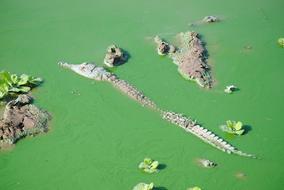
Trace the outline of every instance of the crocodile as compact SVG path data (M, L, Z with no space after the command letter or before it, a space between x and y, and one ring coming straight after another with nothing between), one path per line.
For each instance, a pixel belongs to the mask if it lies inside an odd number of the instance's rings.
M213 81L210 72L210 66L206 63L207 55L206 57L207 52L202 42L198 33L194 32L187 32L178 34L179 47L176 47L170 44L158 36L155 37L154 40L157 45L157 51L159 55L166 55L172 59L173 63L178 66L178 72L186 79L194 81L200 86L206 88L211 88Z
M105 68L97 66L98 65L90 63L74 64L69 64L65 62L59 62L58 64L64 68L68 68L80 75L81 75L87 78L92 79L99 81L105 81L109 82L115 87L130 97L144 106L151 108L155 110L158 109L155 103L152 101L140 91L132 85L130 84L126 81L121 79L116 75L106 70Z
M133 99L140 103L141 105L158 111L163 119L182 128L187 132L191 133L199 138L205 142L220 150L230 154L234 154L242 156L255 158L255 155L245 153L237 149L237 148L230 144L220 137L219 137L211 131L203 127L194 120L181 114L170 111L165 111L159 108L153 101L132 85L126 81L121 79L116 75L106 70L105 68L98 66L94 63L70 64L66 62L59 62L58 64L63 67L67 68L84 77L98 81L105 81L111 83L115 87L128 96Z

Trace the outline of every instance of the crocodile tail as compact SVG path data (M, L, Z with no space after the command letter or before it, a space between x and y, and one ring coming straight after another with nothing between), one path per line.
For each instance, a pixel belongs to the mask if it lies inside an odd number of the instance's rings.
M189 118L186 117L181 114L179 114L172 112L162 112L163 118L174 124L179 126L180 127L193 134L205 142L215 147L216 148L229 154L236 154L238 155L247 157L256 158L254 155L245 153L239 150L235 147L220 137L215 134L211 131L199 125L194 121Z
M235 147L220 137L215 134L211 131L198 125L193 125L195 126L190 126L186 128L187 131L192 133L207 143L210 144L216 148L228 153L229 154L234 154L246 157L255 158L256 158L255 156L251 154L245 153L239 150Z

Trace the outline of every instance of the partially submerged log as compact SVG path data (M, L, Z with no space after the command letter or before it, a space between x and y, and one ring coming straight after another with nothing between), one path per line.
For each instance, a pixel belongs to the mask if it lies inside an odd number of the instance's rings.
M196 32L188 32L184 33L179 33L178 38L181 46L175 47L166 42L157 36L155 37L155 41L157 45L158 54L163 55L168 55L178 67L178 71L183 77L187 79L196 81L201 87L207 88L211 88L213 81L210 72L210 68L206 61L207 57L206 55L207 53L201 40L199 36ZM165 49L169 51L161 51Z
M47 112L40 109L32 104L32 98L27 95L19 95L17 99L10 101L6 106L4 112L3 117L0 121L0 148L9 145L14 144L18 140L26 136L31 136L36 135L40 133L46 132L48 130L47 125L50 116Z

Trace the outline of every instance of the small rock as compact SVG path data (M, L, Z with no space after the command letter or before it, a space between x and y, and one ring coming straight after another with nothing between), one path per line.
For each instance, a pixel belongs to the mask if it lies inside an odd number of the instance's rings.
M205 16L203 19L204 22L211 23L219 21L219 19L215 16Z
M111 45L107 48L107 52L104 59L104 64L108 66L108 67L112 67L120 65L126 62L128 57L127 56L120 48L115 45Z
M207 159L197 159L198 163L203 167L208 168L213 168L217 166L218 165L214 162Z
M226 89L225 87L224 92L230 94L238 89L237 87L233 85L228 85L230 86L226 86Z

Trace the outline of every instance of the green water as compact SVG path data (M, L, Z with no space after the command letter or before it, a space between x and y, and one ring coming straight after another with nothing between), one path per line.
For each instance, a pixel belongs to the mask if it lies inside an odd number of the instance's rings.
M283 10L284 0L237 1L215 0L136 1L126 0L93 1L89 0L71 1L1 0L0 5L0 68L16 73L25 73L42 77L46 80L42 86L33 91L36 104L51 112L53 117L49 133L40 136L19 141L14 149L0 153L0 190L71 190L76 189L125 190L130 189L139 182L153 182L158 186L173 190L184 190L188 187L197 185L206 190L224 189L228 190L279 189L284 185L284 168L283 129L282 122L284 110L283 92L284 49L277 46L277 39L284 36ZM163 108L184 113L198 120L203 126L212 130L245 152L256 154L260 159L250 159L226 154L211 147L192 135L160 119L158 114L141 106L116 90L110 84L91 81L58 67L56 63L61 60L77 63L91 60L101 65L106 47L114 42L130 52L131 56L128 63L113 71L139 88ZM176 66L168 59L157 56L152 38L157 34L170 40L180 31L194 30L201 33L210 55L209 60L216 83L213 89L209 91L200 88L194 83L184 80L178 75ZM217 128L227 119L240 120L253 128L246 136L232 138L227 136ZM137 168L139 162L147 155L167 165L160 173L152 175L141 173ZM220 23L190 27L191 23L211 14L217 15L223 19ZM194 160L199 157L210 159L218 163L218 167L214 169L203 169L196 165ZM224 86L235 83L241 90L231 96L223 93ZM234 176L240 171L247 176L241 180ZM246 50L244 46L251 46L251 50Z

